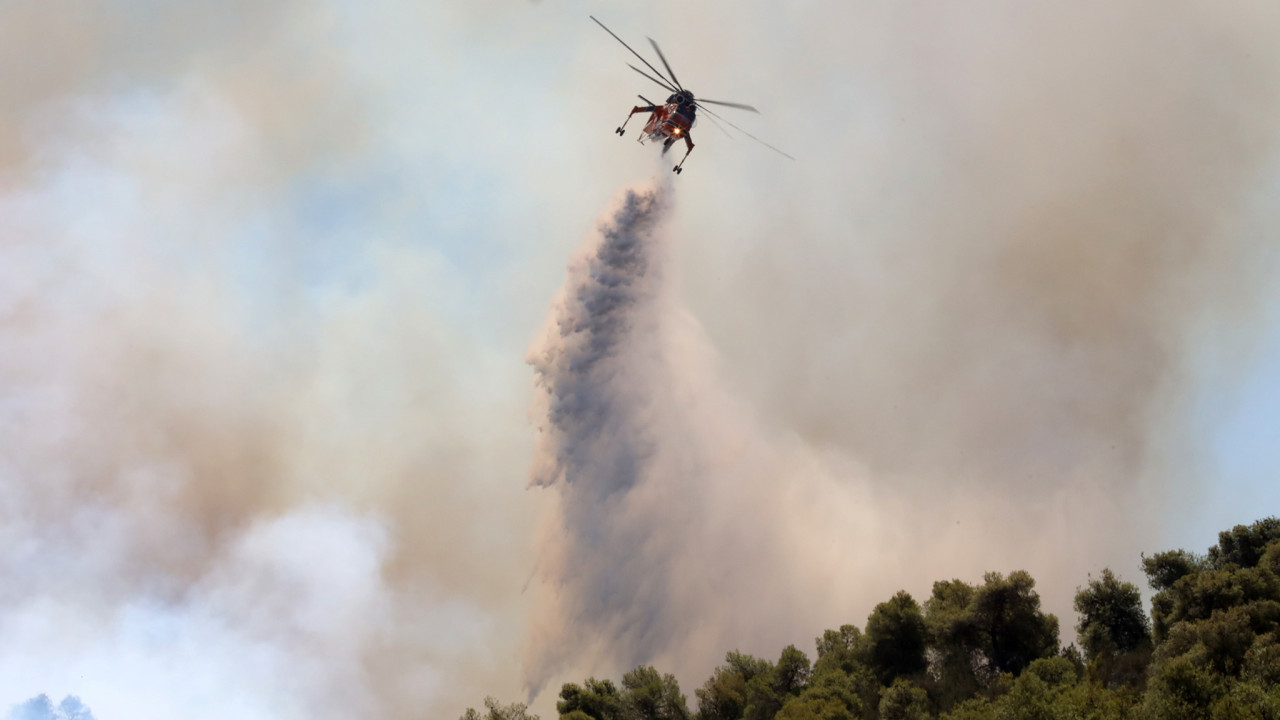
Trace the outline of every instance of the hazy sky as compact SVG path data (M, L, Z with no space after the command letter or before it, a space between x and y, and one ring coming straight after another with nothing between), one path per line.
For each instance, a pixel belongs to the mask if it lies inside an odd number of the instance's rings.
M1105 566L1137 582L1139 552L1209 546L1217 531L1280 509L1280 317L1276 313L1280 190L1280 7L1268 2L809 2L606 3L565 0L186 2L0 0L0 584L0 709L38 695L77 696L100 718L454 717L489 693L511 701L543 688L534 708L549 717L557 684L650 661L678 674L688 696L730 648L773 656L867 612L900 588L925 597L932 580L1027 568L1070 639L1072 591ZM625 67L633 58L587 18L591 13L639 47L652 35L693 92L762 109L725 116L798 158L794 163L701 120L684 174L674 178L655 148L610 134L633 104L663 92ZM627 188L657 203L637 216Z

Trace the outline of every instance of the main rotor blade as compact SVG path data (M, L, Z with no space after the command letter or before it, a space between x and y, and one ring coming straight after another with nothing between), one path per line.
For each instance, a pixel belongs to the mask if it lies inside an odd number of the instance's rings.
M666 69L671 79L679 90L683 90L683 89L657 43L651 38L647 38Z
M698 98L696 102L703 103L708 103L741 109L757 113L760 111L753 106L743 104L720 101L708 100Z
M748 137L776 152L794 161L794 157L783 151L756 137L724 118L711 111L711 110L700 105L703 101L699 100L694 102L710 116L719 119Z
M708 114L706 117L706 119L711 121L725 136L731 139L733 137L715 118Z
M628 64L628 67L652 81L660 85L669 91L675 93L676 89L671 87L668 83L656 79L632 65Z
M588 16L595 22L625 47L652 71L657 75L662 76L662 73L655 68L646 60L597 19L592 16ZM664 86L671 89L669 84Z
M653 106L656 104L646 98L642 95L638 95L638 97L648 105Z

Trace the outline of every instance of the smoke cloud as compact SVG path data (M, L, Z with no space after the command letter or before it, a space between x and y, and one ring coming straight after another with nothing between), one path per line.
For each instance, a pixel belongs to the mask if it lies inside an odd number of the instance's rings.
M688 231L670 202L625 200L573 266L533 363L549 403L535 411L544 429L532 482L553 488L559 505L543 530L541 569L550 596L537 620L525 675L534 691L594 672L615 675L642 661L674 669L689 691L730 648L772 656L789 641L804 647L824 628L863 620L873 605L902 587L922 598L934 580L1027 568L1070 637L1070 596L1089 574L1109 565L1133 578L1138 551L1151 550L1207 488L1203 418L1196 416L1205 377L1243 366L1273 294L1275 208L1277 56L1264 37L1275 10L1255 6L1226 14L1207 4L1167 12L1149 3L1091 6L1091 12L1001 7L982 12L914 2L880 16L825 23L815 63L843 67L872 90L865 110L827 73L801 79L807 117L824 123L792 135L801 158L830 156L834 118L849 114L848 133L865 144L805 178L803 192L768 183L739 197L681 184L682 207L706 203L715 221L673 238L650 214ZM875 32L913 42L885 43Z
M155 10L152 43L138 40L137 17L17 2L0 9L0 52L24 54L0 87L0 358L0 573L0 702L6 707L40 692L78 696L101 717L284 718L454 716L477 695L518 693L519 589L532 558L507 539L529 534L537 504L521 488L528 444L520 356L504 374L501 356L446 309L460 293L457 267L431 239L400 230L393 208L432 186L430 178L396 183L352 159L364 140L360 104L337 102L352 86L328 82L339 53L317 41L332 19L289 5L260 11L238 3Z
M1080 483L1034 505L1017 496L943 488L922 496L909 485L879 479L848 455L823 450L765 420L729 390L705 332L673 293L670 232L664 221L673 208L669 185L628 190L572 263L542 338L529 353L539 384L534 411L540 434L530 485L552 490L558 502L544 518L525 680L535 698L556 678L595 672L615 675L640 663L658 663L693 684L729 649L738 648L768 656L844 622L860 622L858 615L902 586L926 593L936 571L973 575L1014 562L1069 563L1061 545L1084 518L1098 519L1106 498Z
M642 661L676 672L689 692L732 647L766 656L865 614L900 588L922 596L934 579L1027 568L1060 615L1086 574L1109 564L1132 579L1137 551L1208 542L1161 539L1213 484L1198 412L1203 397L1227 394L1274 305L1280 10L1268 3L1164 2L828 4L662 0L603 19L626 38L656 37L694 91L762 107L754 132L800 158L792 164L701 125L686 174L624 193L579 254L533 351L536 439L528 426L530 340L570 251L612 191L651 171L649 153L610 134L641 87L581 3L18 2L0 6L0 199L0 708L43 694L78 697L100 717L454 717L488 693L507 700L532 687L545 717L558 681L617 674Z

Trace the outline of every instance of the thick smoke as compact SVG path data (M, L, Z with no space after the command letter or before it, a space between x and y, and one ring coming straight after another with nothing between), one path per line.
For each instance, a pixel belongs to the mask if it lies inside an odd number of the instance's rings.
M528 444L519 354L512 356L509 382L495 353L445 309L458 296L457 270L430 237L355 200L374 183L360 162L364 105L337 101L352 86L329 83L341 53L315 39L332 20L294 5L209 4L150 9L140 38L141 16L78 4L8 3L0 11L0 54L19 71L0 78L0 428L0 708L40 693L78 696L101 717L158 718L448 717L486 691L508 696L519 688L510 671L520 642L519 587L532 558L508 540L530 534L535 506L521 489ZM379 184L374 204L423 204L419 193L444 194L429 177Z
M522 644L531 687L652 661L696 685L732 646L767 655L866 613L901 587L921 596L937 578L1027 567L1059 613L1086 574L1107 564L1133 576L1137 551L1162 548L1158 526L1215 479L1194 462L1206 443L1192 435L1196 394L1230 392L1237 359L1274 291L1279 5L1168 2L799 4L662 1L608 21L629 37L657 36L698 91L762 106L761 133L801 159L775 164L704 125L676 203L663 185L636 192L574 267L546 340L535 350L542 431L531 493L523 490L534 443L525 421L530 374L522 355L584 218L649 157L607 132L634 101L614 48L577 2L125 3L0 2L0 192L0 709L41 693L78 696L101 717L452 717L487 694L515 698ZM1218 376L1204 381L1204 355L1219 355Z
M832 616L842 595L822 585L846 586L849 578L829 577L856 571L860 560L847 554L877 532L862 483L853 483L862 473L843 458L827 459L763 425L725 391L704 333L672 294L669 232L662 223L672 208L669 185L627 191L572 265L543 337L530 353L539 384L534 411L541 433L530 484L555 491L559 504L543 519L535 606L525 678L533 696L566 670L617 672L643 662L656 662L689 678L705 672L717 656L740 643L767 652L804 638L815 616Z
M561 488L563 528L551 526L544 551L545 577L564 584L565 617L552 619L566 624L533 649L529 680L537 689L569 654L591 641L593 631L605 629L631 659L651 656L670 640L655 624L665 621L662 598L670 592L667 539L653 536L647 524L628 522L629 509L646 504L645 493L658 483L667 422L681 420L667 411L673 380L665 363L658 306L664 301L662 279L667 269L661 224L672 198L669 184L642 190L628 190L614 214L599 228L598 238L573 265L545 340L532 351L530 360L538 377L541 437L530 485ZM567 627L585 621L582 632L569 633ZM612 551L627 545L634 551L621 554Z
M541 544L549 594L526 670L535 692L558 675L624 671L637 662L658 662L696 683L733 646L769 655L844 622L861 623L873 605L903 587L921 598L933 580L1028 568L1069 630L1071 591L1103 565L1135 576L1138 551L1155 549L1172 509L1191 509L1207 470L1196 395L1209 367L1228 375L1244 358L1274 290L1277 73L1273 9L1123 4L1083 12L1003 6L986 13L904 4L877 24L827 22L831 67L855 57L883 72L862 74L881 106L863 111L862 148L803 180L812 184L798 198L765 183L754 196L727 198L691 185L687 194L721 211L703 235L667 238L625 210L608 222L570 273L551 328L533 359L550 401L534 483L554 485L561 505ZM814 158L827 153L842 90L809 101ZM890 28L889 37L921 37L919 44L843 42L845 27ZM696 245L687 282L670 277L668 254ZM619 242L649 253L616 268L608 262ZM680 290L691 296L709 332L689 321ZM729 372L715 366L713 344L734 358Z

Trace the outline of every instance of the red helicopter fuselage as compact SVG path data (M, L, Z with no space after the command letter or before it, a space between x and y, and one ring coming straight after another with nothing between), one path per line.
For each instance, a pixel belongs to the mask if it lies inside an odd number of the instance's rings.
M694 113L687 107L681 107L678 103L670 102L663 105L653 107L649 118L641 133L640 140L659 141L675 140L687 137L695 120Z
M694 147L690 131L696 120L696 106L691 93L683 90L671 96L665 104L660 105L634 106L627 118L639 113L649 112L649 117L645 126L640 133L638 140L642 144L647 141L662 142L664 155L677 140L683 139L687 148L685 159ZM677 174L681 172L684 159L673 169ZM624 132L625 123L615 131L621 136Z

